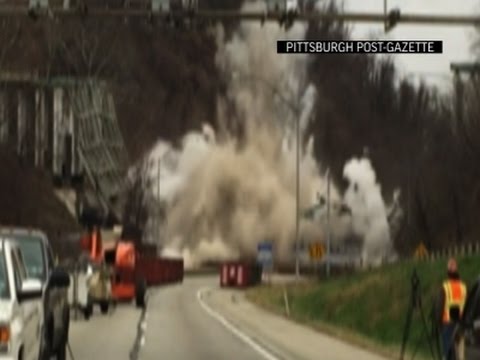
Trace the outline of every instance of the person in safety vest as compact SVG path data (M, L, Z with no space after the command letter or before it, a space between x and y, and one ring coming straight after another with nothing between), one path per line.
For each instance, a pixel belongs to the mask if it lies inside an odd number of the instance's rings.
M441 317L441 329L442 345L444 355L443 360L464 360L464 339L458 327L462 318L467 295L467 289L465 284L460 278L456 260L452 258L448 261L447 270L447 280L444 281L440 294L439 312Z

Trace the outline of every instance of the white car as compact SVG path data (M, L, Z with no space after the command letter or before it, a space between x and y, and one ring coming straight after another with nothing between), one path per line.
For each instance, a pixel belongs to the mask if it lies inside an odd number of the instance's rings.
M0 238L0 360L38 360L40 352L42 321L43 317L42 296L42 282L37 279L27 278L27 273L21 250L12 239Z

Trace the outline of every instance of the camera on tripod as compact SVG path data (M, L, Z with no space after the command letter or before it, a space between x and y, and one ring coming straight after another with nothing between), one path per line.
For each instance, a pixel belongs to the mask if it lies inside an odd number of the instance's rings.
M405 356L406 346L410 337L410 333L414 311L418 310L421 316L423 327L423 336L427 339L430 351L433 359L441 359L441 354L439 346L438 329L436 326L435 317L435 311L431 312L431 325L430 332L428 325L423 306L421 290L421 283L416 269L414 269L410 280L411 284L410 301L407 314L402 344L400 360L404 360ZM415 356L416 350L415 351L412 358ZM418 349L419 342L417 346Z

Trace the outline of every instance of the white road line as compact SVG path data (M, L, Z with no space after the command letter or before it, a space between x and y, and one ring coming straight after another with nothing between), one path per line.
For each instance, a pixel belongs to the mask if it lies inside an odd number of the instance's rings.
M247 335L241 331L229 322L221 315L215 311L211 308L203 301L202 296L205 291L210 290L209 288L203 288L197 291L197 298L200 304L207 313L218 321L234 334L267 360L280 360L251 338Z

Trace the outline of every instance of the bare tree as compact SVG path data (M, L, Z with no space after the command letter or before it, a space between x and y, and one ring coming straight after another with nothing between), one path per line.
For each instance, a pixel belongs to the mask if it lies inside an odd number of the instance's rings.
M125 205L123 216L123 223L127 226L133 227L139 230L142 237L147 222L150 215L151 192L149 190L151 187L151 180L149 176L151 169L151 164L145 160L135 167L131 175L126 194Z
M19 37L21 33L21 26L20 22L16 22L13 20L3 17L0 21L0 41L2 44L0 51L0 70L3 71L6 59L9 54L9 50L14 46Z
M58 34L58 25L55 33L51 33L49 41L52 50L55 54L54 66L59 70L66 72L75 76L83 76L92 78L96 78L112 76L112 64L114 63L115 57L120 55L116 51L118 46L121 32L116 29L115 21L111 19L104 19L102 20L91 18L80 20L72 20L67 23L61 23L62 32Z

